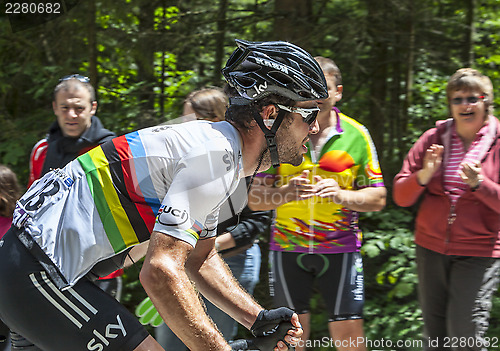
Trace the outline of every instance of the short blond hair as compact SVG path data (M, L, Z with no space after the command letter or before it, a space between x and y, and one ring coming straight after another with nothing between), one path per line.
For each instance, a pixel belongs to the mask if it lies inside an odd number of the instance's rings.
M480 94L485 96L484 100L486 112L488 114L493 114L493 101L494 97L493 92L493 86L490 78L484 75L475 69L469 68L460 68L450 78L446 87L446 91L448 102L450 101L452 93L461 90L475 92L479 92Z

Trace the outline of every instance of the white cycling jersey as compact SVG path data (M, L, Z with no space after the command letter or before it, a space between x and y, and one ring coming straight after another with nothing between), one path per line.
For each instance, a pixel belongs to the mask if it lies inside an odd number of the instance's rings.
M235 189L242 175L241 141L237 130L227 122L212 123L204 121L195 121L177 125L165 125L148 128L119 137L93 149L70 163L66 167L50 172L33 184L19 201L15 211L13 223L30 235L59 270L67 286L71 286L80 278L89 272L95 264L114 256L135 245L148 240L153 230L173 236L194 246L199 238L215 236L219 207Z

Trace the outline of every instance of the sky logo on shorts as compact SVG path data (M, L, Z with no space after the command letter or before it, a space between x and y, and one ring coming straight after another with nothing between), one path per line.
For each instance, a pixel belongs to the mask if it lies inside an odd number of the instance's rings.
M97 337L90 340L87 345L87 349L92 351L96 350L97 351L103 351L106 346L109 346L110 342L110 339L114 339L118 337L120 332L125 337L127 333L119 315L117 315L117 324L111 323L107 325L103 334L94 329L93 334Z
M160 224L168 226L178 226L183 224L187 222L189 218L189 213L185 210L175 208L172 206L168 206L162 205L159 210L159 213L157 217L157 220Z

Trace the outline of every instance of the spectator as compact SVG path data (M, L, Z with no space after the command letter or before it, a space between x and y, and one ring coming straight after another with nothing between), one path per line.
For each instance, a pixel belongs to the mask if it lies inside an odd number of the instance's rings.
M30 167L29 186L35 181L52 169L64 167L69 162L93 148L115 137L114 133L104 128L100 120L95 114L97 110L97 104L95 90L87 77L77 74L71 74L60 79L54 90L52 106L56 119L49 128L47 136L35 145L30 155ZM118 300L121 298L123 270L119 269L107 276L95 281L98 286Z
M219 88L205 88L191 92L186 98L184 102L183 115L188 115L194 113L197 119L205 119L214 122L223 121L225 118L225 112L229 104L227 95Z
M20 197L20 188L16 174L8 167L0 164L0 240L10 227L11 225L13 213L17 199Z
M0 245L2 245L1 239L10 227L12 222L12 217L16 202L20 195L20 188L16 174L8 167L0 164ZM0 320L0 351L10 351L10 340L8 327Z
M463 68L456 71L449 80L445 89L451 118L437 122L435 127L425 132L412 147L405 159L401 170L394 179L393 197L397 204L404 207L414 205L421 198L415 225L415 235L419 289L419 298L424 320L424 335L428 341L425 350L444 350L446 341L455 340L467 340L466 347L459 345L452 350L487 350L484 337L487 330L492 298L498 286L500 262L500 187L499 183L500 163L500 127L498 121L493 115L493 88L490 79L474 69Z
M386 193L376 151L368 131L363 125L341 113L334 105L341 99L343 88L340 70L331 59L316 57L327 79L329 96L326 100L318 100L320 111L318 115L319 133L311 135L305 159L300 166L281 165L276 169L262 174L251 191L249 200L251 208L263 210L276 209L270 244L270 287L274 305L283 305L296 310L304 330L302 342L297 345L296 350L305 350L310 331L311 308L310 301L316 283L325 303L328 314L328 330L338 350L365 350L363 324L364 286L362 258L360 252L362 238L358 223L358 212L379 211L385 206Z
M53 169L62 168L68 163L96 146L114 138L116 134L104 128L99 118L95 115L97 108L95 89L90 83L90 78L77 74L73 74L62 77L54 89L52 106L56 119L49 128L47 136L35 144L30 155L29 166L30 170L28 188L35 181ZM119 269L105 277L96 280L95 284L118 300L121 298L123 269ZM18 345L23 344L23 347L31 347L31 351L38 349L22 336L12 331L11 338Z

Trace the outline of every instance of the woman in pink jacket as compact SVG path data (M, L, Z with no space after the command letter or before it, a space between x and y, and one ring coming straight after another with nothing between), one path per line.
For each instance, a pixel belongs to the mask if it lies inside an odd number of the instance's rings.
M499 340L485 338L493 295L498 285L500 265L500 187L499 183L500 163L500 124L493 114L493 89L490 79L474 69L464 68L458 70L449 80L446 90L451 118L436 123L436 127L425 132L413 146L405 159L401 170L394 179L393 195L396 203L401 206L412 206L421 198L415 226L415 240L417 247L417 261L419 284L419 297L424 319L424 335L427 339L427 350L482 350L489 346L499 346Z
M11 226L12 221L12 217L16 202L21 195L19 183L16 175L7 165L0 164L0 246L3 245L2 238L3 236ZM0 351L6 351L10 350L10 345L9 328L0 320Z

